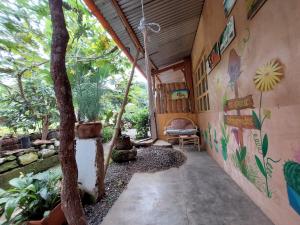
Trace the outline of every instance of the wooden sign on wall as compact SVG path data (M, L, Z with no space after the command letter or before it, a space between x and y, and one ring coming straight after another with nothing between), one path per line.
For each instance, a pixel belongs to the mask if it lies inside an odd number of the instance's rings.
M256 129L253 119L254 118L250 115L225 115L224 117L224 121L227 125L236 127L240 128L251 129Z
M254 104L253 100L252 95L248 95L248 96L242 98L238 98L229 100L227 100L224 107L224 111L237 110L245 109L250 108L254 108Z

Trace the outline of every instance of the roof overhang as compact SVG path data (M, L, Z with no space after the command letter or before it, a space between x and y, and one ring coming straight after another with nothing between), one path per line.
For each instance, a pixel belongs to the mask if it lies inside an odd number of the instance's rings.
M204 3L204 0L144 0L144 10L147 21L159 23L162 29L159 34L154 33L149 35L148 49L149 49L150 62L153 70L157 71L162 68L182 60L190 56L198 25ZM138 30L139 22L142 17L141 0L83 0L87 6L111 36L118 46L133 63L137 50L144 54L144 45L142 33ZM137 67L144 73L144 59L143 55L139 58Z

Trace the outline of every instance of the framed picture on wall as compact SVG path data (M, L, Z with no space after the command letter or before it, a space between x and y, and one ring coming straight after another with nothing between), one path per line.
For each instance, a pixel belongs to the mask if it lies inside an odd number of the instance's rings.
M228 47L235 37L235 29L234 18L235 17L231 16L221 36L219 40L220 50L221 53L223 53L227 47Z
M187 99L188 97L189 92L188 89L180 89L172 91L171 95L171 99L174 100Z
M224 9L225 17L228 17L230 14L236 2L236 0L223 0L223 5Z
M252 19L259 10L267 0L246 0L247 10L247 17L248 19Z
M206 70L208 74L219 62L220 62L221 58L219 46L219 45L218 41L214 46L207 59L206 64Z

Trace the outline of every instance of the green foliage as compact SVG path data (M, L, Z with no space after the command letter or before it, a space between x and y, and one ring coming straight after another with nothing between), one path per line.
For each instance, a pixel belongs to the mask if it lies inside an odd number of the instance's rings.
M148 137L149 125L150 127L149 120L149 113L147 107L136 112L133 119L135 125L134 127L136 128L137 132L136 138L139 139L145 138Z
M48 85L43 81L38 80L33 78L31 78L24 81L24 93L26 97L25 99L20 95L18 91L13 90L7 93L3 93L0 96L1 103L0 116L4 121L4 125L12 129L16 132L17 130L21 130L25 133L28 133L28 130L36 131L42 128L42 122L47 115L51 123L58 122L58 112L56 108L56 101L54 93L53 88Z
M296 162L292 161L288 161L283 165L285 179L288 185L293 188L293 190L297 192L300 196L300 164Z
M222 153L223 159L226 161L228 157L227 148L227 147L229 140L229 135L228 133L226 124L222 124L221 122L222 139L221 137Z
M246 160L245 162L247 152L247 148L244 146L242 147L238 150L236 150L236 157L238 164L238 166L240 170L246 177L248 176L247 171Z
M49 66L52 28L51 19L49 16L49 5L47 0L31 1L18 0L16 1L8 0L0 3L1 10L0 15L0 94L8 100L3 105L0 101L0 108L5 109L4 115L10 115L11 120L7 122L8 126L16 131L21 128L25 132L29 129L36 129L41 123L38 117L42 114L36 115L28 115L28 104L31 103L30 94L31 90L27 90L26 83L28 80L33 78L40 81L42 85L47 84L52 85ZM83 86L90 90L83 93L81 103L85 102L91 106L84 116L91 120L95 119L98 115L100 111L104 113L112 109L110 104L100 104L99 95L99 90L106 91L103 87L95 87L96 81L100 76L102 68L110 67L110 69L106 76L125 72L130 64L126 58L120 54L120 52L113 41L86 8L81 1L75 0L68 0L63 3L64 12L68 31L70 36L70 40L68 44L66 60L67 71L74 93L76 92L77 78L79 74L85 78ZM25 92L25 96L29 100L24 103L25 99L22 95L22 88ZM43 100L39 100L41 106L48 110L48 108L44 107ZM79 107L76 97L75 99L75 108ZM51 105L51 110L56 110L55 106ZM18 115L27 113L24 117ZM20 102L20 95L23 99ZM9 96L12 92L14 96Z
M256 129L261 130L262 126L261 122L255 111L253 109L252 114L252 118Z
M257 172L256 167L253 167L249 164L244 163L242 168L241 170L241 165L238 159L236 154L231 154L231 159L233 162L235 167L239 169L245 177L259 189L261 189L260 184L261 182L258 176L258 170Z
M268 138L267 134L265 134L262 142L262 151L263 157L266 157L268 150Z
M6 221L4 223L5 225L12 224L18 224L24 221L31 220L37 220L43 218L43 216L48 214L49 210L53 209L60 201L60 193L59 182L61 178L59 174L57 173L47 171L36 175L30 174L25 175L21 175L19 178L15 178L9 181L9 184L13 187L5 191L5 190L0 189L0 210L5 216ZM14 212L16 212L14 216L12 216Z
M207 144L208 141L208 134L207 130L204 130L204 139Z
M219 147L217 137L216 129L214 129L214 138L213 142L214 140L214 145L216 152L219 152Z
M256 163L260 171L264 177L267 177L267 174L265 168L263 164L259 158L259 157L255 155L255 157Z
M102 131L103 142L105 143L109 142L112 138L114 131L113 127L109 126L107 126L103 128Z

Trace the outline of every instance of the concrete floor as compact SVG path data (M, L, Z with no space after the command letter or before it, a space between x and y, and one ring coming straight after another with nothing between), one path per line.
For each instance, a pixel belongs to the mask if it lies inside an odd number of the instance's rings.
M271 225L271 222L262 212L242 191L226 173L210 158L206 152L187 151L187 160L184 165L179 168L174 168L164 171L150 174L148 173L140 173L133 176L127 188L121 195L102 222L102 225L257 225Z

